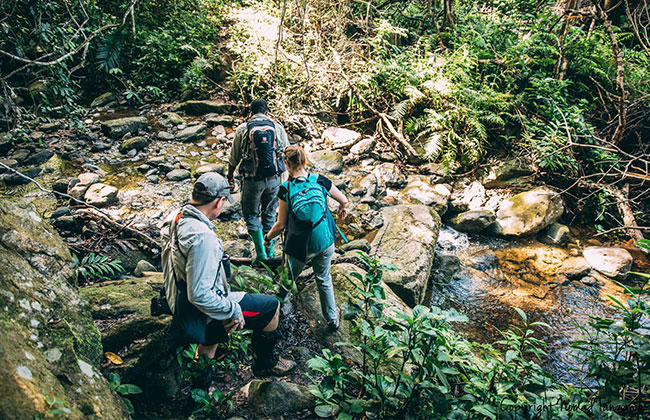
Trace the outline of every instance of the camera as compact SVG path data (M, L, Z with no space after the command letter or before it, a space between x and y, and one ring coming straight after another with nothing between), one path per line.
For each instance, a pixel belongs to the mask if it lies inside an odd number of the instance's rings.
M165 291L164 286L160 291L159 295L153 297L151 300L150 310L151 316L170 315L172 314L171 310L168 303L165 295Z

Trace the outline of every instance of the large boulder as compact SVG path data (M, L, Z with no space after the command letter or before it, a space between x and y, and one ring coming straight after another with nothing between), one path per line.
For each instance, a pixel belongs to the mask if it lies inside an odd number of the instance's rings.
M144 137L140 136L136 136L125 140L122 143L119 147L119 151L124 154L127 154L131 150L135 150L140 151L147 147L149 141Z
M401 188L407 185L407 179L396 165L392 163L384 163L374 168L372 172L375 176L377 180L378 185L383 187L385 186L397 188Z
M102 358L102 347L99 333L90 315L88 304L80 298L75 285L75 274L72 268L72 258L65 244L47 221L40 218L33 207L0 199L0 305L3 309L0 313L0 389L2 400L0 407L0 418L17 419L50 418L50 409L62 409L68 419L122 419L129 418L120 397L114 393L96 367ZM55 399L66 402L50 407L46 399Z
M297 302L308 323L311 330L319 341L324 345L330 348L336 347L334 343L356 341L359 337L357 332L353 331L353 323L345 318L345 302L349 299L347 292L360 299L361 297L356 287L361 286L359 280L350 276L351 273L366 274L362 269L351 263L343 263L332 266L331 271L336 303L341 309L341 320L339 329L333 332L329 331L324 318L322 314L318 292L315 282L309 284L297 295ZM384 312L388 316L394 316L395 312L410 313L410 308L384 283L384 288L386 295ZM359 363L363 362L360 351L354 348L346 346L338 348L345 357Z
M405 202L415 204L422 204L428 206L432 206L439 214L443 214L447 211L449 198L451 194L450 188L442 184L431 185L429 177L418 175L409 177L407 186L400 194Z
M197 168L194 172L195 177L197 178L202 175L206 173L213 172L218 173L224 176L226 175L226 171L227 169L225 164L221 163L215 163L203 165Z
M176 140L183 142L190 142L198 140L205 138L207 131L207 126L204 124L200 124L191 126L179 131L175 136Z
M483 230L490 226L496 219L496 215L490 210L485 209L481 210L474 210L461 213L453 217L449 220L449 224L457 230L463 232L475 233Z
M397 267L396 271L385 273L383 279L390 288L411 307L422 303L427 287L434 258L436 244L441 225L440 217L432 208L421 205L401 205L382 209L384 224L377 234L372 244L372 248L382 263L393 264Z
M84 200L89 204L98 207L105 207L114 204L118 201L118 189L109 185L101 183L91 184L86 191L84 195Z
M248 397L249 402L256 413L260 413L267 416L280 416L312 408L315 406L315 398L306 386L284 381L277 381L256 379L252 381L244 387L243 391Z
M170 181L181 181L187 179L191 177L190 171L185 169L174 169L166 174L166 178Z
M148 123L146 117L125 117L101 122L101 128L103 133L110 138L117 139L122 137L128 133L136 134L139 130L148 128Z
M632 265L633 259L630 253L626 250L622 248L598 247L586 247L583 252L583 256L590 267L604 275L612 278L621 279L625 278L630 270Z
M329 150L323 150L314 152L309 155L309 159L315 167L319 170L332 173L337 174L341 172L343 168L343 157L340 152Z
M487 170L482 178L482 185L488 188L507 188L511 186L523 184L526 180L521 177L529 176L535 172L535 168L529 163L519 159L511 159L508 160L497 162L488 166Z
M215 100L190 100L181 103L174 107L173 110L182 110L191 115L203 115L211 113L224 114L228 114L237 111L238 107L233 104Z
M496 221L491 228L495 234L508 237L520 237L532 235L537 233L557 220L562 214L564 210L562 199L560 194L546 187L540 187L533 190L523 192L501 202L499 209L496 214Z
M106 93L100 95L95 98L91 103L91 108L94 108L101 107L117 100L117 98L114 93L110 92L106 92Z
M361 133L351 130L345 128L335 127L329 127L323 132L322 137L323 141L331 145L333 149L343 149L348 148L360 141L362 137Z

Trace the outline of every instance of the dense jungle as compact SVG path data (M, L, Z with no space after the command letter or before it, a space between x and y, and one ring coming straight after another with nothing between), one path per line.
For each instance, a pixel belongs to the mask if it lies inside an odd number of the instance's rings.
M1 0L0 13L0 419L483 419L650 419L650 4L647 0L50 0ZM168 337L172 316L154 310L169 288L166 224L193 196L199 177L231 178L232 150L242 130L250 137L251 102L265 98L269 117L286 130L288 143L306 152L308 172L321 175L346 201L346 212L337 211L337 195L323 196L336 224L330 276L341 324L326 322L317 264L290 275L286 244L280 236L261 254L262 234L256 239L246 218L246 178L238 176L230 184L233 203L226 203L211 227L231 262L230 289L279 299L278 353L297 366L290 372L271 376L256 371L258 334L247 330L232 332L211 359L198 343L171 347Z

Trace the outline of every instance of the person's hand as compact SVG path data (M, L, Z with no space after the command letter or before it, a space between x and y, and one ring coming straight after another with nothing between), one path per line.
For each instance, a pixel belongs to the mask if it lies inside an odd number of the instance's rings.
M271 246L271 241L267 238L269 237L265 235L263 239L263 245L268 248L269 247Z
M233 176L227 178L227 181L229 185L231 192L235 190L236 185L235 184L235 180Z
M228 333L241 330L244 328L245 322L244 318L242 314L240 314L238 318L232 318L227 320L223 320L222 322L224 326L224 328Z
M340 205L338 210L337 212L337 216L339 220L343 221L346 217L348 213L344 205Z

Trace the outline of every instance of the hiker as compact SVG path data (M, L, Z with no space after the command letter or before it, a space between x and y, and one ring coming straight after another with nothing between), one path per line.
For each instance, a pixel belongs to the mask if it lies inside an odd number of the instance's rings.
M336 227L334 220L327 206L328 194L340 204L337 213L339 220L344 220L347 214L346 207L348 201L331 180L322 175L313 174L306 172L307 158L305 151L299 146L293 145L285 149L285 159L289 173L289 180L280 186L278 195L279 201L279 212L277 221L264 238L266 246L286 228L285 249L288 259L290 274L295 280L307 263L311 262L318 287L321 308L329 329L333 331L338 330L340 310L336 305L330 270L335 247Z
M242 182L241 202L242 210L248 231L254 243L256 255L253 261L255 263L274 256L273 243L269 242L265 248L263 241L263 237L271 228L276 220L278 203L277 198L278 189L282 181L282 177L286 170L282 157L282 152L288 145L287 134L282 126L267 116L268 108L265 99L256 99L250 103L250 112L252 116L249 121L241 125L237 128L230 155L228 174L228 182L234 187L234 174L238 164Z
M169 331L169 338L172 344L186 346L191 343L199 343L197 354L215 358L217 345L227 341L228 333L245 329L253 329L252 344L256 357L253 371L256 376L283 375L295 367L294 362L276 356L275 347L281 336L277 330L280 304L276 298L268 295L231 292L228 283L230 272L229 260L224 253L222 243L214 231L215 227L211 221L221 213L227 201L233 202L228 183L224 177L212 172L201 175L194 184L190 202L170 216L168 226L163 226L162 232L165 245L163 252L163 268L167 301L173 315Z

